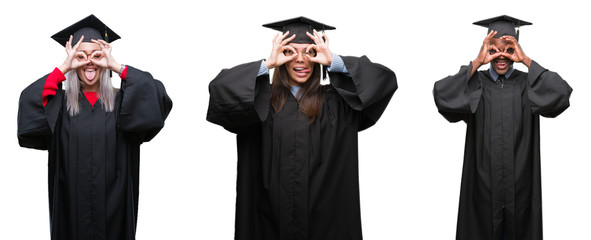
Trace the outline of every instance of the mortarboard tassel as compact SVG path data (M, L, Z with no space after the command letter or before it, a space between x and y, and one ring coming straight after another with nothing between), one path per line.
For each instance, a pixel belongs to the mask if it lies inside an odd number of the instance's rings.
M108 44L109 40L107 31L107 27L105 26L104 38L105 42L107 42ZM109 71L109 77L112 78L112 72L111 70L107 70Z

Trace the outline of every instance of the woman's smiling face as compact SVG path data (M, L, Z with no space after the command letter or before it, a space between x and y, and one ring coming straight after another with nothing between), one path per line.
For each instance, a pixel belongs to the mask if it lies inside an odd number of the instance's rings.
M311 44L297 43L290 43L289 45L296 49L298 53L297 57L291 61L290 61L285 64L288 74L290 78L290 85L295 86L301 86L313 75L314 63L307 58L307 54L314 54L312 53L306 53L306 49ZM295 54L290 51L285 54Z
M90 62L89 63L80 67L76 69L76 71L81 82L81 86L83 90L87 92L91 91L93 92L98 89L99 84L97 84L100 80L100 75L104 69ZM78 48L78 52L76 57L82 59L83 57L90 58L94 52L101 51L101 47L97 43L87 42L82 42Z

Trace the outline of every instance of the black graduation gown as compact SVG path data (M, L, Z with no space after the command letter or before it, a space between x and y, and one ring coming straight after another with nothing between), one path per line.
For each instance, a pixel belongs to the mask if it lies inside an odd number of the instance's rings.
M160 131L173 104L161 82L154 80L150 74L128 66L127 71L127 78L116 95L115 110L107 113L99 100L92 106L82 93L79 97L80 113L71 117L66 108L65 91L60 88L55 96L49 98L47 105L43 108L42 93L47 75L25 88L20 96L18 118L18 136L19 144L24 147L49 151L49 195L51 239L68 240L90 239L127 240L135 239L135 234L137 219L140 144L150 140Z
M276 115L269 103L270 84L268 75L257 77L261 61L249 63L223 70L210 84L210 99L207 120L220 125L232 132L237 133L238 165L235 240L301 240L362 239L360 215L358 174L358 151L357 132L374 125L383 112L397 87L395 74L384 66L370 62L368 58L342 57L352 78L340 73L329 73L331 84L323 87L324 99L320 117L310 125L310 119L299 112L296 99L290 95L281 112Z
M533 60L528 73L515 70L511 76L502 84L494 82L488 71L478 71L470 78L471 65L461 67L459 73L436 82L434 88L434 99L440 113L450 122L456 122L462 120L467 123L467 128L457 230L457 240L503 240L503 227L508 240L542 240L542 223L539 116L556 117L569 106L569 99L572 89L559 75L544 68Z

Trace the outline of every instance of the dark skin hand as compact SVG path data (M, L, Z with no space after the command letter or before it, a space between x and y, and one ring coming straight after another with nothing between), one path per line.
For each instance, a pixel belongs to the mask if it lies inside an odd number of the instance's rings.
M501 36L498 40L503 42L497 42L497 39L493 39L497 32L498 31L492 31L484 38L483 44L477 57L472 63L471 78L480 66L484 65L489 63L495 59L501 57L507 58L514 62L521 62L529 68L532 60L524 53L520 45L515 37L511 36ZM501 51L496 45L496 44L504 46Z
M470 77L472 77L479 67L481 66L489 63L494 59L501 56L502 52L495 46L491 44L491 40L493 36L497 34L497 31L491 31L485 38L483 41L483 44L478 55L475 60L472 61L473 68L472 68ZM495 53L489 54L489 51L494 52Z
M511 48L515 50L511 52L507 51L501 53L502 56L506 57L515 62L521 62L529 68L531 64L532 60L526 55L524 53L519 43L518 43L516 38L512 36L504 36L499 39L508 42L506 49L507 49Z

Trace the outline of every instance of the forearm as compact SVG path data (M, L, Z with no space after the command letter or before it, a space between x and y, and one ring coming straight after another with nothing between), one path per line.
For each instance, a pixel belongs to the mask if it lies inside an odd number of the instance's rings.
M269 93L270 87L268 74L257 76L260 69L264 68L264 64L258 61L248 63L239 65L232 68L223 70L210 82L209 89L210 97L209 106L207 114L207 120L220 125L228 129L233 129L242 125L250 124L264 120L267 116L269 104Z
M470 79L478 70L478 69L482 64L477 57L476 59L475 59L471 62L471 66L472 66L470 74Z
M331 84L346 102L355 110L361 110L384 98L392 95L398 87L396 77L393 71L386 67L380 64L371 62L366 56L358 57L341 56L348 74L340 72L333 72L329 71Z
M131 67L126 67L122 74L128 71L126 80L122 82L122 94L120 106L119 125L120 129L127 132L144 132L156 129L161 128L172 107L172 101L167 94L163 84L159 81L153 78L150 73Z
M532 112L547 117L556 117L570 106L569 100L572 90L568 83L561 78L558 74L547 70L534 61L532 61L528 73L528 97L532 106Z
M526 56L522 61L522 63L528 67L529 69L531 66L532 62L531 58L530 58Z
M120 68L121 73L120 71L120 75L119 73L121 79L123 80L127 80L127 66L123 66L125 67L121 70Z
M343 73L348 76L350 77L351 76L341 56L333 53L332 55L332 59L331 64L327 69L327 71L332 72L338 72Z
M441 79L435 83L433 92L436 104L440 113L474 113L479 103L481 89L479 73L477 72L471 73L471 70L475 68L472 62L467 66L462 66L457 74Z
M49 97L55 95L58 89L58 84L59 84L65 80L66 80L66 78L63 73L59 68L55 68L54 71L49 74L46 79L44 86L43 93L42 91L43 106L46 106L48 101Z

